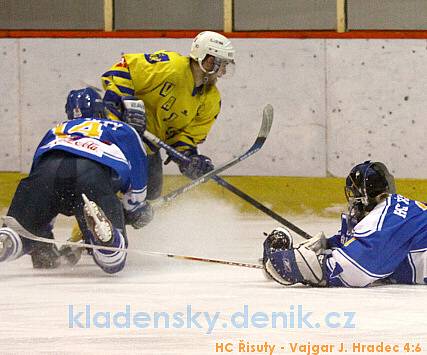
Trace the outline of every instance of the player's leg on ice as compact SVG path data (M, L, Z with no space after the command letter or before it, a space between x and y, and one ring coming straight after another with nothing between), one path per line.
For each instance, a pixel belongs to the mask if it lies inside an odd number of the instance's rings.
M159 149L152 154L147 154L148 170L147 195L147 200L154 200L160 197L162 191L163 183L163 171L161 155Z
M95 202L91 201L84 194L82 195L84 203L83 212L87 228L87 232L89 239L92 244L123 248L127 248L127 240L124 234L124 229L119 229L113 226L113 225L103 211ZM125 252L117 251L110 251L100 249L102 250L93 250L93 257L98 266L106 272L109 273L115 273L120 271L124 268L127 254Z
M160 197L163 185L163 172L161 155L159 149L155 153L147 156L149 169L148 170L147 199L148 200L154 200ZM74 265L80 260L82 253L84 249L67 245L65 245L60 248L61 255L67 264ZM67 241L75 242L79 242L83 239L83 235L77 222L72 227L71 237Z
M114 230L112 225L104 213L98 206L95 202L89 200L83 192L82 197L84 204L84 213L86 224L88 228L92 234L99 243L104 245L108 245L113 238Z
M115 184L114 172L107 167L86 159L78 159L77 164L76 193L76 203L74 213L87 243L122 248L127 248L128 244L125 227L122 203L115 194L119 190ZM127 252L102 250L93 250L92 255L95 262L101 269L108 273L115 273L120 271L125 267ZM82 194L84 194L89 202L83 200Z
M24 228L36 236L53 239L52 226L52 222L58 213L56 199L54 191L55 179L55 172L58 168L59 163L54 157L48 158L47 157L42 159L37 167L33 169L28 177L21 180L15 193L8 211L7 215L14 217ZM21 255L27 254L31 255L34 268L56 268L59 264L59 253L57 247L53 244L31 241L21 237L22 244Z

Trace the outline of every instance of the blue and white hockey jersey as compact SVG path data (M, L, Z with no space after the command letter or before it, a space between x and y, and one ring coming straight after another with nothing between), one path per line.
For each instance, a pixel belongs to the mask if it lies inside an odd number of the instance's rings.
M124 208L130 211L134 210L145 200L147 180L147 161L145 148L137 132L130 126L122 122L103 119L86 118L67 121L60 124L48 131L37 148L34 158L32 168L36 166L43 154L53 149L63 150L79 156L87 158L109 167L115 171L120 179L121 185L120 190L124 193L123 200Z
M385 280L392 283L407 284L427 284L427 206L420 202L409 199L397 194L392 194L380 203L348 233L347 221L343 218L341 231L336 235L328 239L328 246L332 249L332 253L326 261L326 270L329 286L337 286L360 287L366 286L378 280Z

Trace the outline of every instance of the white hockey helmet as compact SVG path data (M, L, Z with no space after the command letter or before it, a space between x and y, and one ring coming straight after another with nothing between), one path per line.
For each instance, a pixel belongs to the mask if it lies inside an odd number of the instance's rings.
M218 33L211 31L205 31L198 34L193 40L190 52L190 57L198 62L202 70L206 72L202 65L202 61L205 59L206 55L210 55L214 57L218 60L226 64L233 63L234 65L234 57L235 51L232 45L230 40L224 36ZM215 72L215 71L208 73L211 74Z

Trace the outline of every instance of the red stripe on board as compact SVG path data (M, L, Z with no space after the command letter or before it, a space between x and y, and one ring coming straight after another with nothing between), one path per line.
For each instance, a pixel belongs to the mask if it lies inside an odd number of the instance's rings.
M248 31L224 33L227 37L234 38L292 38L303 39L307 38L358 39L427 39L427 31L405 31L385 30L381 31L373 30L358 30L344 33L338 33L334 31L260 31L248 32ZM80 31L20 30L0 30L0 38L193 38L201 30L149 31L141 30L105 32L101 30Z

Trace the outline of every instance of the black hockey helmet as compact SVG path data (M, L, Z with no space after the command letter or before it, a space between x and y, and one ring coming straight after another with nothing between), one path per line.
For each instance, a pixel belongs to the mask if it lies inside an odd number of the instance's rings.
M81 89L77 90L72 90L68 95L65 107L65 111L67 115L69 120L80 118L101 118L105 117L105 111L103 101L100 95L95 89L91 87Z
M391 193L395 193L395 187L394 178L383 163L377 162L366 161L353 167L346 179L345 194L348 202L351 205L358 203L362 204L368 210L372 209L379 201L380 196Z

